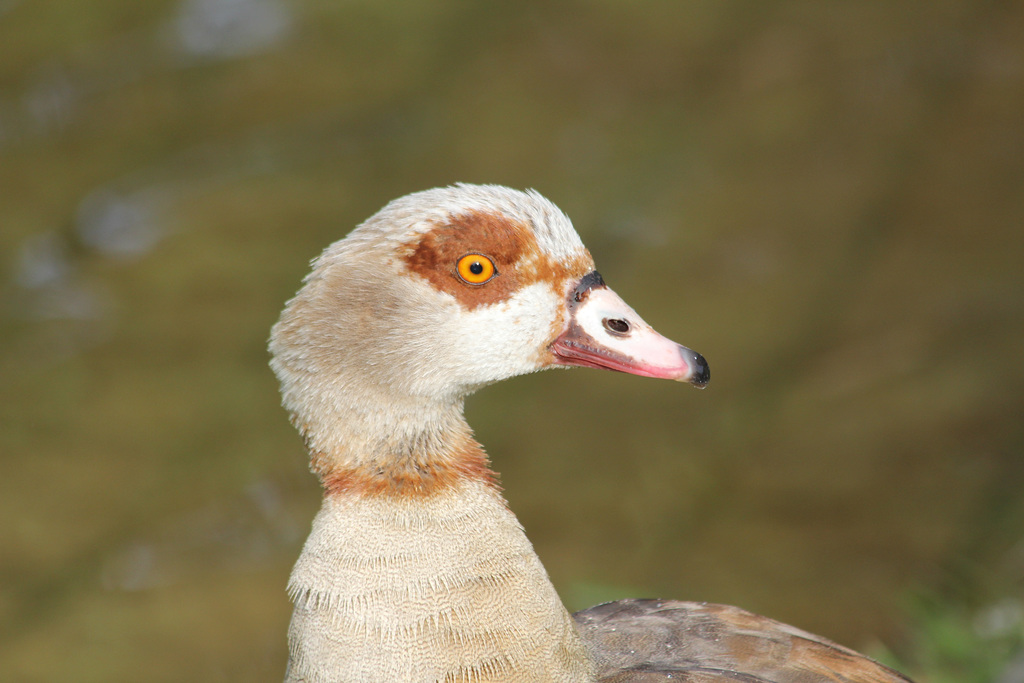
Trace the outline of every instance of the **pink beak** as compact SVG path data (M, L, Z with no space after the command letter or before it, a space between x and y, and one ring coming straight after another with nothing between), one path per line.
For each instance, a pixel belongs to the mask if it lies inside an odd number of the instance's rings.
M583 277L568 298L569 319L566 328L549 346L555 357L554 363L560 365L603 368L637 375L688 382L700 388L706 386L710 378L709 366L701 355L666 338L658 333L640 317L613 291L606 286L598 273L595 271Z

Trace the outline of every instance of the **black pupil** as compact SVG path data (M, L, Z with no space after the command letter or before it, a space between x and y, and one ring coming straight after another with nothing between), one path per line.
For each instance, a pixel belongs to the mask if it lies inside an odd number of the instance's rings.
M469 267L470 272L476 275L480 275L484 271L484 267L481 262L475 260Z

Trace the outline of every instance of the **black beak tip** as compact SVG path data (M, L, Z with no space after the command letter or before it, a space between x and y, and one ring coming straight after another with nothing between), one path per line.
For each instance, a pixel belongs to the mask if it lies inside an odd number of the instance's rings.
M691 360L694 369L693 374L689 381L692 385L702 389L706 387L710 380L710 371L708 363L701 354L694 352Z

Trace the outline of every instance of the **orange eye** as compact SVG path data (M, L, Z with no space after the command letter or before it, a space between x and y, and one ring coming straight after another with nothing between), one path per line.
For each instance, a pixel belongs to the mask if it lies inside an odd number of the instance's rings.
M457 264L457 271L461 279L469 284L478 285L483 284L490 280L495 274L495 267L491 259L485 256L479 254L471 253L460 258Z

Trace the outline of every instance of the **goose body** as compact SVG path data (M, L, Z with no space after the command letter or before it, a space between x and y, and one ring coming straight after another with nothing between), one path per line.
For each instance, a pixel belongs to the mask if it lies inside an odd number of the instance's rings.
M650 680L815 682L822 681L905 682L899 674L830 642L738 609L679 602L622 601L569 616L521 527L500 494L487 459L462 415L464 397L489 383L550 367L589 366L704 385L710 374L702 356L659 335L605 285L566 215L538 194L494 186L461 185L417 193L395 200L324 252L272 330L270 348L285 404L310 451L312 468L324 486L324 500L288 585L295 608L290 626L287 682L646 681Z

